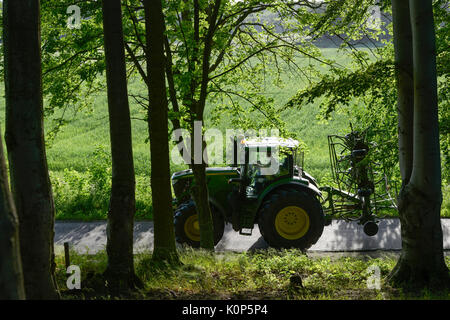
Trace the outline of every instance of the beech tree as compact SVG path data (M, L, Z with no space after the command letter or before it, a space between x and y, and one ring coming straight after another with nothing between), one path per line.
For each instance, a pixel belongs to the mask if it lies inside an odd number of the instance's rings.
M126 288L134 288L138 284L134 270L133 247L134 216L135 212L135 177L133 160L131 126L130 112L128 100L126 71L122 24L121 0L103 0L102 5L107 88L109 118L112 162L112 182L110 203L108 214L107 237L107 245L108 263L105 275L111 287Z
M144 0L146 39L146 54L147 73L150 83L147 87L149 103L148 110L148 123L150 143L151 163L151 179L154 227L154 243L153 260L165 260L175 263L179 262L176 251L173 220L172 199L170 173L168 116L168 102L166 93L165 72L166 59L164 53L164 32L165 26L161 0Z
M394 0L381 2L392 6L393 34L393 46L389 43L378 48L370 48L370 52L374 54L375 62L366 61L367 53L352 49L358 69L354 70L343 69L332 70L332 76L324 74L319 81L297 93L287 106L300 106L319 97L327 97L320 103L327 114L335 110L338 106L350 109L355 107L351 99L359 96L364 104L364 112L359 115L363 126L377 132L378 145L387 156L391 167L399 166L402 185L398 200L398 208L401 225L402 253L397 264L387 279L395 285L414 289L446 287L449 283L449 272L444 260L442 230L440 215L442 197L441 188L441 165L439 145L439 123L438 114L437 65L440 77L448 79L448 27L445 22L448 16L444 1L420 0ZM353 1L341 0L342 8L336 7L336 12L345 15L347 8L350 16L358 15L350 12L364 10L354 6ZM439 86L444 111L448 81L442 81ZM439 56L435 43L435 29L440 36ZM435 26L433 14L433 6L439 20ZM391 139L398 134L398 139Z
M22 258L25 292L28 299L55 299L59 297L54 276L55 269L54 256L54 205L46 158L43 122L43 106L41 72L40 5L40 0L9 1L5 0L3 4L4 16L3 24L4 40L4 65L6 112L6 128L5 137L8 155L12 190L19 220L20 249Z
M441 168L439 138L437 86L435 37L432 0L412 0L408 1L392 0L394 30L398 91L399 135L400 166L402 177L402 186L399 198L399 213L401 224L402 252L398 262L388 279L397 285L412 288L441 288L450 286L450 275L443 256L443 240L440 213L442 199L441 182Z
M7 300L12 299L16 300L25 298L25 293L23 283L22 263L21 262L18 228L18 219L16 213L15 206L9 188L6 165L3 150L3 144L0 138L0 300Z

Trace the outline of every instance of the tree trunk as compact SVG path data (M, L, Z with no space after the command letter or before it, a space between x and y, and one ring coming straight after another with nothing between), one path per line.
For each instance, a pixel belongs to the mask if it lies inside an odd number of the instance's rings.
M450 283L449 271L444 261L442 228L440 218L440 211L442 199L441 184L438 121L437 92L437 80L435 54L435 39L432 6L432 0L410 0L410 11L413 45L414 89L414 111L413 138L414 144L411 176L407 183L402 189L399 199L399 214L401 222L402 246L402 254L389 279L396 285L416 290L424 288L437 289L448 287Z
M202 131L196 133L195 126L192 126L191 136L193 137L192 142L193 158L201 157L200 163L193 162L192 168L195 182L193 190L193 194L197 209L200 232L200 246L205 249L214 250L214 234L211 210L209 203L208 191L206 173L206 163L203 157L204 149L206 155L206 142L201 138L201 144L202 148L199 150L194 150L195 140L200 140L194 135L202 135ZM213 36L215 32L218 15L221 4L221 0L216 0L210 11L207 19L209 24L207 33L204 39L204 46L202 56L202 69L200 85L200 93L199 100L195 102L192 106L191 112L195 115L195 120L203 124L203 116L208 94L208 89L210 65L210 60L213 42ZM195 1L193 6L198 7L199 3ZM195 92L193 89L192 95L194 98ZM201 11L198 8L194 10Z
M203 138L202 132L203 116L203 111L199 112L196 112L196 121L191 124L191 164L190 166L193 172L194 178L192 189L192 195L197 209L200 232L200 247L209 250L214 250L214 237L213 224L208 192L206 173L206 169L207 165L203 156L203 150L206 150L206 144ZM193 109L199 111L198 102L194 102Z
M22 266L20 254L18 226L18 220L13 200L8 186L7 171L3 151L3 145L0 138L0 300L10 300L25 299L25 294L23 280Z
M398 125L399 153L399 158L402 181L402 186L405 186L409 181L412 172L413 154L413 129L414 107L414 92L412 35L409 10L409 1L399 0L392 0L392 8L394 35L395 65L396 74L397 92L398 96L397 101Z
M135 179L132 146L131 121L128 98L124 46L122 23L121 0L103 0L102 2L106 72L111 145L112 163L112 185L108 216L107 237L107 244L108 264L105 276L112 288L133 288L140 283L135 276L133 254L133 231L135 208Z
M43 124L43 106L41 76L40 34L40 5L39 0L25 0L21 1L3 1L4 19L4 42L6 114L6 130L5 139L7 145L11 179L11 187L15 202L19 221L20 249L22 257L25 291L27 299L55 299L59 297L54 276L54 205L46 158Z
M200 247L209 250L214 250L214 236L212 216L210 207L208 199L208 192L206 174L205 170L206 168L206 164L203 163L199 164L192 164L191 167L193 171L194 177L194 184L192 190L198 216L199 225L200 231Z
M151 162L151 180L154 226L154 246L153 259L158 261L165 260L175 264L179 262L176 250L173 217L170 171L168 121L168 105L165 80L165 68L166 62L164 54L164 33L165 25L161 1L144 0L146 29L147 53L147 73L152 85L148 87L149 101L148 121L149 127Z

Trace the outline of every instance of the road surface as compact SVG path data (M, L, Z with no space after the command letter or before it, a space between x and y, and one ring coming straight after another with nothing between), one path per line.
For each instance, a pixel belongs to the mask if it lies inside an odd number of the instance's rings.
M384 250L401 250L400 223L398 219L383 219L379 224L379 231L376 236L370 237L364 234L362 227L356 223L339 220L333 221L331 225L325 227L322 235L318 242L310 248L307 252L336 252ZM77 252L93 254L105 248L106 244L106 221L90 222L75 222L57 221L55 225L55 245L57 251L62 250L63 242L68 242ZM267 248L267 244L263 239L256 224L251 236L245 236L233 231L231 225L227 224L222 240L216 245L216 251L234 251L239 252ZM134 249L136 253L153 249L153 222L147 221L135 222L134 233ZM450 219L441 219L444 238L444 250L450 250Z

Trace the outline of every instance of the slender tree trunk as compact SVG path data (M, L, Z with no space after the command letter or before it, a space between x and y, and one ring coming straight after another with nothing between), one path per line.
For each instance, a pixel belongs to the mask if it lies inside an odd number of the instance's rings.
M7 146L11 178L11 188L15 201L19 222L20 248L22 257L25 291L27 299L55 299L59 297L54 276L55 267L54 260L54 205L46 158L43 123L43 106L41 76L40 32L40 0L5 1L3 3L4 16L5 82L6 110L6 131L5 138Z
M194 177L193 195L197 211L200 230L200 247L209 250L214 250L214 233L212 216L209 201L206 173L207 164L203 156L203 150L206 150L206 143L203 139L201 130L197 130L195 125L191 124L191 157L194 161L191 165ZM190 105L193 118L198 122L203 124L203 117L208 91L210 64L210 60L213 42L213 36L215 31L221 0L216 0L209 13L207 20L209 24L207 34L203 40L204 46L201 57L199 55L197 50L194 51L194 60L198 60L201 58L201 75L198 79L194 76L191 85L191 97L195 96L196 87L200 85L200 93L198 101L192 101ZM199 19L200 5L198 1L194 1L194 42L199 43ZM201 145L201 149L196 150L196 145Z
M412 289L420 289L425 288L438 289L450 286L449 271L445 264L443 253L443 240L440 213L442 199L441 186L437 96L437 80L435 54L435 39L432 6L432 0L410 0L410 11L413 45L414 89L414 106L413 135L414 147L412 151L413 158L411 175L408 182L402 189L399 199L399 214L401 222L402 244L402 254L396 266L391 274L390 279L394 284Z
M208 192L206 173L206 169L207 165L204 160L203 155L203 150L205 150L206 146L202 136L202 128L203 118L202 113L197 113L197 125L193 124L191 126L191 164L190 166L193 172L194 178L194 182L192 188L192 193L197 209L200 232L200 247L209 250L214 250L214 237L213 224Z
M23 281L22 264L20 254L18 226L18 219L16 213L15 206L9 188L2 142L0 138L0 300L10 300L25 299L25 293Z
M135 208L135 179L132 146L131 122L128 98L122 21L121 0L103 0L102 4L107 85L112 161L112 185L108 216L107 237L107 244L108 264L105 276L113 288L133 288L140 283L135 276L133 254L133 231Z
M174 263L178 263L178 256L176 252L173 218L170 172L168 121L168 105L165 80L165 68L166 62L164 54L164 34L165 24L162 9L162 4L160 0L144 0L146 29L147 55L147 73L152 85L148 86L149 102L149 129L151 160L151 180L154 226L154 245L153 260L164 260Z

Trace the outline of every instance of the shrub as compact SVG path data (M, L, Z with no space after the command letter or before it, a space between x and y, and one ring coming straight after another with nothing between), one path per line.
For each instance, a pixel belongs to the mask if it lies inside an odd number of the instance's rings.
M107 216L111 187L111 173L112 173L110 156L103 146L98 146L93 153L94 160L88 170L84 172L79 172L72 169L65 169L61 172L50 172L50 176L52 183L56 213L56 218L64 220L68 219L73 220L94 220L105 219ZM150 179L144 176L136 176L136 218L141 219L147 219L151 218L151 202Z

